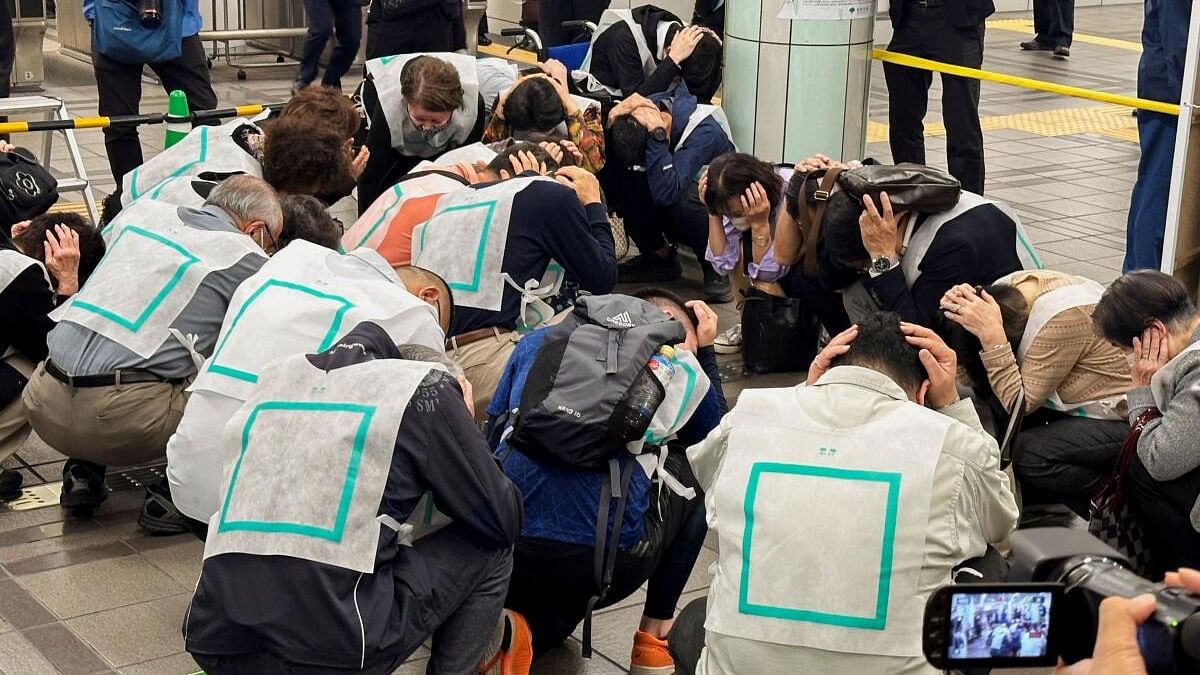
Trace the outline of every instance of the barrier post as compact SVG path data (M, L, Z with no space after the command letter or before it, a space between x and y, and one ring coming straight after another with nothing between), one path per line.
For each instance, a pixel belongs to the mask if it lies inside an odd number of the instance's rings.
M775 0L740 0L726 3L724 91L722 101L739 149L769 161L795 161L819 152L841 158L862 158L865 149L874 25L875 3L829 3L843 6L833 10L834 19L803 13L806 3ZM782 8L795 8L791 18L779 18Z
M191 115L185 92L181 90L173 90L169 95L169 99L167 112L168 118L187 118ZM164 139L164 149L172 146L187 135L191 128L189 122L179 122L167 121Z

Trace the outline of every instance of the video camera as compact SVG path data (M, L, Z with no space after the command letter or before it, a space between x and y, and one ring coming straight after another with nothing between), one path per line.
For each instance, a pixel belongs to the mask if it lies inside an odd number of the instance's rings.
M1018 530L1012 535L1012 567L1005 583L957 584L941 588L928 599L924 616L923 649L928 662L940 669L1030 667L1056 665L1060 657L1069 664L1092 655L1098 623L1098 604L1106 597L1131 597L1150 593L1158 599L1153 618L1139 629L1138 641L1150 675L1200 673L1200 597L1182 589L1148 581L1130 570L1126 557L1084 531L1056 527Z

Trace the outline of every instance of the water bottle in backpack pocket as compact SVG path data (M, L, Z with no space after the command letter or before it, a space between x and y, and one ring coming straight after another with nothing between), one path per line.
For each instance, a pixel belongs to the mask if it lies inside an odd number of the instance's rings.
M623 441L629 443L642 440L665 396L666 389L675 374L676 368L673 362L675 354L672 346L664 345L652 356L617 406L617 413L613 419L619 423L620 434Z

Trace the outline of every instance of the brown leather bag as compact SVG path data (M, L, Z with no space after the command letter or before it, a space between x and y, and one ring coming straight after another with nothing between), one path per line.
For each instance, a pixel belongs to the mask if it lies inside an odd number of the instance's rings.
M817 273L817 260L816 251L819 229L830 197L843 169L832 168L827 170L804 173L798 171L794 173L788 184L786 194L789 211L800 229L802 239L801 246L804 276L814 277ZM809 180L820 180L813 194L813 202L809 201L806 192L806 185Z

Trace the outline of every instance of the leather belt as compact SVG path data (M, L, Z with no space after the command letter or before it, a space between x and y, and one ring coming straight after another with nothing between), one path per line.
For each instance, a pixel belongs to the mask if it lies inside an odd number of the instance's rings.
M486 339L494 337L498 338L503 335L513 332L512 329L495 327L493 326L474 330L452 337L446 341L445 346L447 350L460 348Z
M148 383L168 383L175 384L183 381L182 379L168 380L152 372L140 369L123 369L110 373L94 375L78 376L69 375L48 358L45 364L45 371L55 379L74 388L90 388L112 386L123 384Z
M944 6L944 0L909 0L909 4L914 5L920 8L932 8Z

